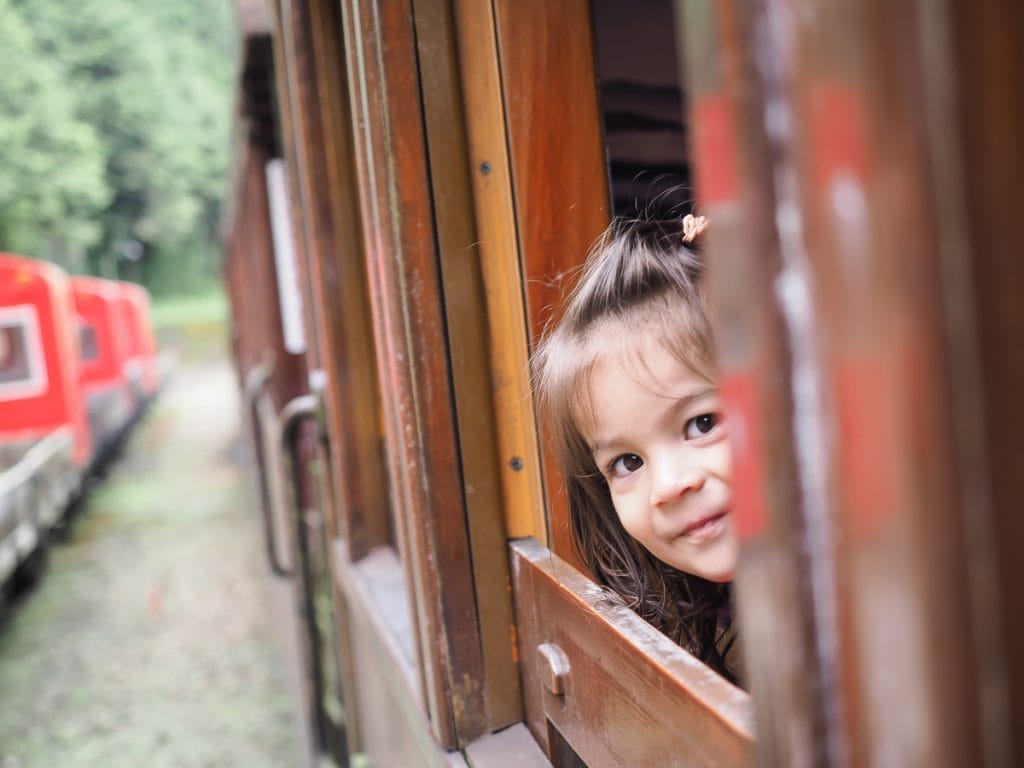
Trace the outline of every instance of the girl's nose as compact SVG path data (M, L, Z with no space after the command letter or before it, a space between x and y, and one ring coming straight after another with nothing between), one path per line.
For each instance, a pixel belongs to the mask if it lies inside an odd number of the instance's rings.
M707 473L699 466L676 457L673 459L667 459L660 461L653 471L651 494L651 503L656 506L670 502L690 491L700 490L706 481Z

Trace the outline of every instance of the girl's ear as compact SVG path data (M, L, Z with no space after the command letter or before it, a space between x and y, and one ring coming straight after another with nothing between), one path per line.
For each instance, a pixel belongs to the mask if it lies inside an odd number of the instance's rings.
M683 220L683 229L684 233L683 240L684 243L693 243L707 228L710 222L702 215L698 217L688 213Z

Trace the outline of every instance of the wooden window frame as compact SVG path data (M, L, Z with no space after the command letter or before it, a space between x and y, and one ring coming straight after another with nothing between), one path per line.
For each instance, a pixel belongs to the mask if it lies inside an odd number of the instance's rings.
M552 728L592 768L632 763L650 765L749 765L753 748L750 697L717 675L633 613L619 606L587 577L569 541L561 482L551 450L545 446L544 456L550 535L547 547L528 539L511 544L527 723L536 740L556 759ZM535 343L556 314L594 240L607 226L610 216L609 191L595 73L590 11L586 4L499 0L494 5L514 204L531 342ZM563 694L551 691L551 647L564 652L569 669Z
M452 54L450 16L441 4L426 10L422 4L348 0L342 7L353 114L356 172L377 357L390 462L389 477L403 565L406 572L419 660L420 692L436 742L453 750L521 718L510 600L507 590L508 574L490 412L485 339L476 328L457 328L452 312L482 313L482 284L465 250L476 234L457 212L469 210L469 178L453 138L430 128L430 115L450 107L458 95L457 84L443 80L444 66L422 77L431 44L443 56ZM453 381L450 360L456 359L461 375Z

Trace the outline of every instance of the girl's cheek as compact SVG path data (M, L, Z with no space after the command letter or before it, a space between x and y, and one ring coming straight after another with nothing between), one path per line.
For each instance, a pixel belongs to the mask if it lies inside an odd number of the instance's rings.
M621 499L617 499L613 496L612 501L613 507L619 520L626 532L632 536L634 535L632 522L628 513L628 509L623 505Z
M631 486L635 483L639 470L624 476L608 475L606 477L612 496L622 495L628 492Z

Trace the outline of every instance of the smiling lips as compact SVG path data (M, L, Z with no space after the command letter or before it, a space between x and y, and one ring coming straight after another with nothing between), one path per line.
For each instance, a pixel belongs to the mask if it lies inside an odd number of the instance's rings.
M681 531L680 536L684 537L694 543L704 543L713 539L720 535L725 530L725 518L729 512L723 511L702 516L688 525Z

